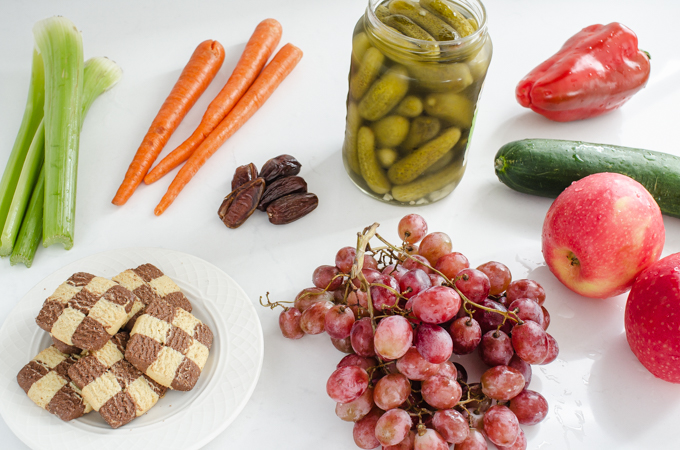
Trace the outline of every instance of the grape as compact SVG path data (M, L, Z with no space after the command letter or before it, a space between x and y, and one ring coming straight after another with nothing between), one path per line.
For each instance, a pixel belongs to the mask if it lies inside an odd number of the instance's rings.
M468 436L463 442L456 444L453 450L487 450L488 448L485 438L481 432L473 428L470 428Z
M432 266L436 264L439 258L446 254L451 253L452 249L452 243L450 238L446 233L440 232L434 232L425 236L420 244L418 251L419 255L423 256L429 261Z
M519 298L529 298L535 301L540 305L543 305L546 296L544 290L540 284L532 280L526 279L512 281L506 291L506 295L509 302L511 302Z
M490 282L488 277L482 272L476 269L467 268L460 271L456 277L455 285L466 298L471 301L476 303L480 303L488 297L490 290Z
M452 444L462 443L469 436L469 426L467 421L460 412L452 409L447 409L445 410L439 410L435 412L432 422L435 430L448 442Z
M347 299L347 304L352 310L355 316L355 319L361 318L367 315L368 301L367 293L358 289L357 291L352 291L348 294Z
M505 332L509 332L512 326L515 322L512 320L507 320L505 325L502 325L505 317L501 314L493 311L487 311L480 308L474 310L473 316L478 322L483 333L485 333L491 330L495 330L501 327ZM482 306L504 313L508 311L504 306L490 298L487 298L477 303Z
M373 283L378 277L383 275L381 272L375 269L363 268L361 272L365 279L368 284ZM353 285L357 288L361 288L361 281L358 277L352 279Z
M401 294L408 299L414 296L432 286L430 278L422 269L414 269L406 272L399 281L399 289Z
M497 446L508 446L513 444L519 435L520 427L516 416L508 407L500 405L494 405L485 412L483 421L484 429L488 439Z
M435 273L436 274L429 274L430 281L432 286L441 286L445 284L447 282L445 278L440 275Z
M364 256L362 268L364 269L368 269L377 270L378 268L378 262L373 256L366 254Z
M440 257L435 264L435 268L446 276L448 279L453 280L461 270L469 268L469 261L462 253L456 252L451 252Z
M532 370L531 365L526 362L519 357L515 354L507 365L519 371L523 376L525 380L525 389L529 386L532 376Z
M379 419L376 424L375 431L376 439L384 446L397 444L404 440L408 434L412 424L411 418L408 412L402 409L396 408L385 412Z
M350 336L352 347L358 356L370 357L375 356L372 324L370 318L363 318L358 320L353 324Z
M511 338L504 332L500 330L490 330L483 335L478 349L480 359L486 364L490 366L507 365L510 361L514 353L513 350Z
M498 450L526 450L527 446L527 442L526 437L523 430L520 429L520 431L514 443L508 446L497 446Z
M325 316L325 331L331 338L338 339L344 339L350 336L351 329L355 321L355 317L353 312L349 307L339 304L341 305L335 305L328 310Z
M525 384L525 380L520 371L505 365L499 365L486 370L482 375L481 380L482 392L492 399L503 401L510 400L519 394L524 388Z
M335 402L346 403L351 402L357 399L365 392L368 387L369 378L366 370L358 366L345 366L335 370L328 379L326 386L327 393Z
M421 216L417 214L410 214L403 217L398 224L398 233L401 240L407 243L414 244L420 241L427 233L428 228L425 219Z
M402 253L404 253L413 256L418 255L419 246L414 244L405 244L402 248Z
M456 366L451 361L446 361L440 365L437 375L444 376L460 381L458 377L458 370Z
M399 265L391 264L385 267L382 271L383 274L392 276L399 282L404 274L405 274L409 271L400 264Z
M387 446L383 446L381 450L413 450L414 446L415 436L415 432L411 429L404 440L399 443L395 445Z
M393 307L397 304L397 295L395 292L399 292L399 286L397 282L393 277L379 273L379 275L371 283L382 284L392 289L389 289L385 287L373 285L370 288L371 298L373 303L373 307L379 311Z
M457 372L456 377L457 381L459 381L459 383L467 383L468 379L467 371L466 370L462 364L455 362L451 364L453 364Z
M482 336L481 328L478 322L474 319L466 316L457 319L451 324L449 329L452 339L452 352L458 355L463 355L471 353L480 343Z
M345 274L349 274L354 263L356 255L356 248L347 246L340 249L337 253L335 259L335 265L341 272Z
M426 323L417 326L414 337L414 344L423 358L432 363L437 364L443 363L449 359L452 354L452 339L448 332L440 326Z
M401 316L397 315L387 317L381 320L376 328L374 339L374 346L375 352L385 359L394 360L403 356L413 344L413 331L408 320Z
M401 357L397 362L397 369L409 379L420 381L425 380L438 373L439 369L439 365L431 363L423 358L415 347L411 347L404 356Z
M313 284L317 287L322 289L333 290L338 289L342 285L343 277L341 276L336 277L340 272L336 266L325 265L321 265L314 270L312 278Z
M295 307L284 310L279 317L279 325L283 336L289 339L300 339L306 334L300 327L300 321L302 313Z
M443 286L436 286L425 290L413 297L413 312L417 318L423 322L437 324L446 322L454 318L460 308L461 300L456 291L451 288Z
M374 406L373 395L373 389L368 388L363 394L353 401L346 403L336 403L335 413L343 421L355 422L366 416Z
M414 255L410 258L408 258L403 262L403 267L408 270L420 269L429 274L434 273L430 267L429 262L424 256L418 255Z
M302 313L300 321L300 328L306 333L312 335L323 333L325 329L325 316L328 310L333 306L333 302L323 301L314 303L310 306Z
M511 338L513 347L518 356L530 364L539 364L546 359L549 349L547 334L540 325L532 321L525 321L524 323L516 325L513 329Z
M368 414L356 422L355 423L353 429L353 436L355 443L359 448L366 449L372 449L381 446L375 435L375 430L377 422L383 413L379 408L373 408Z
M544 315L542 310L542 306L538 305L535 301L527 298L521 298L515 300L509 305L508 310L513 311L517 310L516 313L519 318L523 321L530 320L537 323L543 327Z
M506 291L511 282L512 278L511 273L508 267L501 263L493 261L491 261L477 267L477 269L483 272L489 278L490 284L490 295L496 296Z
M546 332L548 343L548 353L546 357L540 364L544 365L545 364L549 364L557 358L559 351L559 347L557 342L553 336Z
M510 401L509 407L517 417L519 423L523 425L534 425L542 421L547 416L548 410L548 404L545 398L540 393L530 390L524 390L512 399Z
M330 338L332 343L337 350L344 353L353 354L354 351L351 345L351 341L349 337L343 338L345 339L340 339Z
M416 434L414 442L414 450L449 450L449 446L442 436L438 432L428 427L424 432L418 431Z
M543 305L541 305L542 313L543 311L544 320L542 325L544 330L547 330L550 324L550 320L551 320L549 312Z
M384 410L389 410L397 407L403 404L411 393L411 384L405 375L400 373L393 373L386 375L379 379L375 385L373 399L377 406Z
M349 354L342 358L336 367L337 368L354 365L354 366L358 366L366 370L370 368L378 365L377 359L370 357L366 357L355 354Z
M334 298L333 293L316 287L303 289L297 296L294 301L294 307L303 312L313 304L322 301L333 302Z
M461 398L462 394L462 390L459 383L454 379L445 376L435 375L423 381L421 385L421 393L425 401L430 405L438 409L449 409L454 407Z

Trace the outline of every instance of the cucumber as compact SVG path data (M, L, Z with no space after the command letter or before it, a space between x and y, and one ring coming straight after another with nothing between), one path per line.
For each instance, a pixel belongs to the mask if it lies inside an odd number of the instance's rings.
M573 141L544 139L526 139L508 143L499 149L494 159L495 172L501 182L517 191L545 197L555 198L573 182L595 173L608 172L620 173L630 177L642 184L656 200L663 214L680 218L680 158L669 154L636 148Z

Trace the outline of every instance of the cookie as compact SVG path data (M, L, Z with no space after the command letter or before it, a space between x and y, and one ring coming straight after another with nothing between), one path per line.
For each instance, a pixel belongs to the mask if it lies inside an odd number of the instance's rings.
M129 336L127 332L119 332L110 339L101 349L90 352L69 368L68 373L76 386L82 390L82 395L112 428L117 428L128 423L137 417L147 412L166 393L166 388L158 384L143 374L124 359L124 355Z
M145 313L138 317L131 333L131 337L125 353L125 358L138 369L160 384L175 390L188 391L194 387L207 360L214 335L208 327L185 310L172 305L162 300L155 300L146 307Z
M112 278L114 280L135 294L137 298L128 317L125 329L131 331L137 318L144 313L144 308L153 301L160 298L166 301L172 305L183 309L188 312L192 312L192 307L190 302L177 285L167 276L163 272L153 265L146 263L134 269L129 269Z
M32 401L37 405L65 421L69 421L82 416L92 410L91 405L82 397L80 389L74 384L68 374L68 370L77 362L78 356L61 353L55 346L50 346L41 352L20 370L17 376L18 383Z
M82 354L83 350L75 346L69 345L61 341L53 336L51 337L53 344L60 352L71 355L72 354Z
M101 348L125 323L133 305L135 297L130 291L117 283L108 279L81 272L73 275L68 280L58 287L52 295L46 299L36 321L39 327L47 331L55 338L67 345L87 350L95 350Z

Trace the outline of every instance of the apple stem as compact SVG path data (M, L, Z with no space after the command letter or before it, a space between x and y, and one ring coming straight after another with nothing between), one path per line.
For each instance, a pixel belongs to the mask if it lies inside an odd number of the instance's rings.
M566 257L570 260L570 264L573 266L581 265L580 264L579 260L573 252L569 252L568 256Z

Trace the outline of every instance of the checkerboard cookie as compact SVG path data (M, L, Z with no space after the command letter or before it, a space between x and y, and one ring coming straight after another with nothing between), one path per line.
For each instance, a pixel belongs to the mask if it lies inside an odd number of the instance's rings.
M58 351L56 347L51 346L41 352L20 370L17 376L18 383L32 401L37 405L65 421L71 420L91 411L91 405L84 400L78 387L73 383L68 374L68 369L79 360L77 356L64 354Z
M76 346L69 345L61 341L53 336L51 336L52 341L54 346L61 352L69 355L74 354L79 355L84 351Z
M126 359L138 369L160 384L175 390L188 391L194 387L206 362L213 338L210 328L185 310L161 300L155 300L147 306L145 312L135 322L125 354Z
M172 305L183 309L188 312L191 312L192 308L191 304L187 297L183 294L178 286L167 276L163 272L153 265L146 263L134 269L129 269L112 278L112 279L129 290L134 293L137 298L129 314L125 330L131 331L137 318L144 312L144 308L159 297Z
M55 338L67 345L87 350L95 350L102 347L125 323L134 303L134 296L130 291L111 280L81 272L75 274L57 288L55 292L45 300L43 306L36 319L38 326L47 331Z
M119 332L110 339L101 349L90 352L70 367L68 373L76 386L82 390L82 395L112 428L117 428L128 423L137 417L147 412L166 393L166 388L158 384L143 374L123 358L129 336L127 332Z

